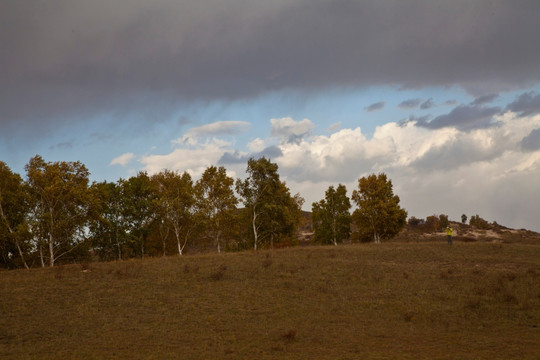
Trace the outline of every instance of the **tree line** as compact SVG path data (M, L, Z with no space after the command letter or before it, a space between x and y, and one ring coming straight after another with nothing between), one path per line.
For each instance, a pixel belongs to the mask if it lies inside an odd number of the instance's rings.
M118 260L136 257L183 254L190 248L220 252L296 245L297 231L302 221L302 206L305 200L298 194L292 195L285 182L280 179L277 165L265 157L248 159L245 180L228 177L225 167L209 166L196 182L189 173L165 170L153 175L141 171L134 176L114 182L90 182L88 169L80 162L47 162L37 154L25 167L25 180L0 160L0 266L6 268L45 266L98 259L102 261ZM399 205L399 197L393 194L391 181L383 174L373 175L358 180L358 187L351 195L358 208L351 214L351 203L344 185L330 186L325 193L325 198L312 204L312 219L315 242L336 245L351 237L351 226L355 226L358 239L378 242L393 236L405 225L407 214Z

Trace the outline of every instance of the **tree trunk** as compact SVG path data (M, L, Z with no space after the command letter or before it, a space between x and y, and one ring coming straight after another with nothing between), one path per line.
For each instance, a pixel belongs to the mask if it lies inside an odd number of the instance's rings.
M218 233L216 235L217 250L219 254L221 252L220 239L220 231L218 231Z
M54 239L52 233L49 233L49 249L50 263L50 267L54 267L55 260L54 249Z
M179 230L177 226L176 225L174 226L175 236L177 240L178 254L181 255L183 254L183 247L181 245Z
M256 221L257 215L254 208L253 212L253 216L252 225L254 237L254 250L257 251L258 234L257 232Z
M54 267L55 258L54 251L54 239L53 235L54 227L54 216L53 218L54 212L54 208L51 206L49 206L50 215L49 230L49 245L50 267Z
M118 234L116 234L116 242L118 250L118 260L122 260L122 254L121 245L118 238Z
M26 269L29 269L29 267L26 262L24 258L22 250L19 243L18 239L16 239L15 242L20 256Z
M45 266L45 262L44 258L43 249L41 243L41 241L39 241L39 250L41 266L43 269Z
M144 235L141 235L141 258L144 259Z

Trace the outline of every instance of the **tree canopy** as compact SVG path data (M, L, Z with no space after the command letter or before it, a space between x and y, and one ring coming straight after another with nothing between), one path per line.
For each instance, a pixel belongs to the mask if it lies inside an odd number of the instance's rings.
M0 266L7 268L42 266L97 259L106 261L148 256L182 255L188 251L257 249L297 244L301 220L308 219L302 213L303 198L298 194L292 195L288 185L280 178L278 165L265 157L248 159L245 178L234 180L223 166L208 166L196 183L188 172L182 173L165 169L152 175L142 172L125 179L89 183L89 172L81 162L47 162L37 154L26 166L26 179L12 172L4 162L0 162ZM399 207L399 198L392 193L392 185L385 174L359 179L359 188L353 192L353 199L359 208L350 216L351 203L344 185L330 186L321 200L312 204L312 216L316 242L337 245L349 238L352 224L365 237L378 241L394 236L404 221L407 213ZM243 207L236 207L241 200Z
M275 242L294 235L296 225L300 218L303 199L299 196L292 197L288 188L285 183L281 181L278 172L278 165L263 157L258 159L249 158L246 172L248 176L244 181L236 180L236 191L240 195L251 220L253 247L256 251L262 242L271 245Z
M345 185L339 184L336 189L331 185L325 193L325 199L313 203L312 208L312 213L315 241L325 244L332 244L336 245L349 237L350 233L351 215L349 211L351 207L351 203L347 195L347 191Z
M358 207L353 214L353 220L359 228L360 237L364 239L369 236L376 244L382 240L390 238L396 235L402 229L406 222L407 212L399 206L400 200L398 196L393 194L393 188L391 180L387 178L386 174L382 173L378 175L372 174L367 177L363 177L358 180L358 189L353 191L352 199Z

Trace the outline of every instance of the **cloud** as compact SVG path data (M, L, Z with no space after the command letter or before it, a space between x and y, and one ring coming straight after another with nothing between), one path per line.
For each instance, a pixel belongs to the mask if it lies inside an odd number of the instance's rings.
M280 148L276 146L271 146L262 150L262 151L250 154L244 154L237 151L231 152L227 152L219 159L218 164L221 165L242 164L246 164L250 158L259 159L257 158L265 157L269 159L273 159L282 156L283 154Z
M281 174L293 188L304 196L307 204L320 200L328 186L343 182L351 192L357 186L356 180L371 173L386 172L392 180L396 191L410 215L425 217L434 213L444 213L457 220L464 213L470 215L479 214L491 221L495 220L509 226L531 228L531 224L536 224L534 207L538 205L529 196L540 191L540 185L536 179L540 176L540 148L521 151L520 145L525 137L537 140L540 136L540 115L533 117L520 117L513 113L495 116L499 126L466 131L451 127L432 129L415 126L414 120L404 124L388 123L378 127L371 139L366 137L359 128L342 130L330 136L313 136L297 144L280 144L284 156L277 159ZM528 196L515 189L524 189Z
M260 138L255 138L257 139L254 139L247 144L248 149L252 152L257 152L262 151L265 147L266 141Z
M420 106L421 109L423 110L431 108L435 105L432 98L429 99L423 102Z
M67 141L69 142L62 142L50 147L51 150L56 148L61 149L66 149L64 150L72 149L73 147L73 142L71 141Z
M521 148L525 151L535 151L540 150L540 128L537 128L529 133L521 142Z
M295 142L283 142L263 148L258 147L268 140L257 141L256 152L242 152L223 142L209 139L191 146L184 145L167 154L142 157L143 168L153 174L165 168L189 172L194 176L199 175L210 165L224 165L231 174L243 174L248 158L266 156L278 164L280 174L294 192L300 192L308 204L321 199L328 186L343 183L352 192L358 179L371 173L386 172L392 180L396 191L410 215L423 217L436 213L445 213L457 220L462 213L477 214L509 226L530 227L534 222L532 209L537 205L529 197L514 189L524 189L530 194L540 192L540 186L536 180L540 174L540 116L522 117L515 113L509 112L494 116L498 126L468 130L463 130L457 127L443 127L435 129L417 126L414 119L401 124L390 122L376 128L371 138L367 137L359 127L353 129L345 128L330 135L308 135Z
M115 158L110 162L110 165L118 165L125 166L136 157L135 156L133 153L129 152L130 153L126 153Z
M300 121L296 121L289 117L284 118L276 118L270 120L271 124L271 136L282 138L282 141L291 142L298 142L303 138L311 133L314 128L314 124L308 119L304 119Z
M485 128L493 126L493 117L502 110L498 107L486 107L470 105L461 105L456 107L448 114L438 116L430 121L422 121L417 123L417 125L431 129L440 129L446 127L455 127L461 130L471 130L481 128Z
M251 126L250 122L238 121L220 121L204 125L197 127L191 128L185 135L186 138L199 138L207 136L224 135L236 135L248 131Z
M364 108L366 111L370 112L379 111L377 110L382 110L385 106L385 102L381 101L382 102L377 102L370 105Z
M231 0L226 2L178 0L133 1L127 6L121 0L99 0L75 3L69 0L60 0L52 2L0 1L2 60L0 67L0 134L13 134L16 129L33 129L36 136L76 121L83 123L104 116L154 122L172 115L186 104L249 99L278 91L291 90L307 93L352 87L395 86L418 89L433 86L457 86L477 95L527 87L540 82L540 47L536 46L540 23L537 18L540 8L539 1L523 0L517 5L504 0L452 1L434 5L428 0L382 2L365 0L345 0L248 2L244 0ZM20 134L27 139L30 135L21 130Z
M341 127L341 122L336 122L338 123L335 123L329 126L327 130L328 132L332 132L340 129Z
M401 108L406 109L410 109L418 107L422 101L422 99L417 98L415 99L409 99L402 102L398 105Z
M477 98L470 104L473 106L483 105L491 102L499 96L498 94L489 94Z
M165 169L182 171L188 171L193 177L202 174L207 167L218 164L220 159L229 149L226 144L218 139L213 139L202 143L193 143L187 146L185 145L175 149L170 153L162 155L152 155L142 156L140 161L143 165L143 169L150 174L155 174Z
M521 94L515 101L507 105L507 110L519 113L523 116L526 116L534 114L540 113L540 93L538 94L532 91L530 92Z

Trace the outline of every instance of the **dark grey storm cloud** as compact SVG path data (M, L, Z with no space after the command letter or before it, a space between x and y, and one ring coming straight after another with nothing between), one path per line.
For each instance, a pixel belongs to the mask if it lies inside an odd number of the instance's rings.
M410 109L418 107L422 101L422 99L409 99L402 102L398 105L401 108L406 109Z
M538 113L540 113L540 94L533 92L527 92L529 93L524 93L519 96L513 103L508 104L507 109L514 112L520 113L521 116L526 116Z
M102 0L86 1L57 0L53 1L0 1L0 134L22 125L37 131L71 121L85 121L95 116L134 114L152 120L179 107L184 101L232 100L250 98L272 91L287 89L308 91L377 85L399 85L405 88L419 88L427 86L459 86L473 93L487 93L530 86L540 81L540 49L538 45L540 1L534 0L375 1L369 0L288 0L262 1L234 0L225 1L159 0Z
M498 94L489 94L487 95L481 96L475 99L471 104L471 105L475 106L479 105L483 105L491 102L499 96Z
M540 128L534 130L521 141L521 146L523 150L528 151L535 151L540 149Z
M378 103L374 103L366 107L365 108L366 111L371 112L377 111L383 109L385 106L385 102L376 102Z
M438 129L446 127L454 127L466 131L475 129L486 128L493 126L493 116L501 112L501 108L497 107L488 107L460 105L452 110L450 113L438 116L429 122L424 120L416 122L418 126L434 129Z

